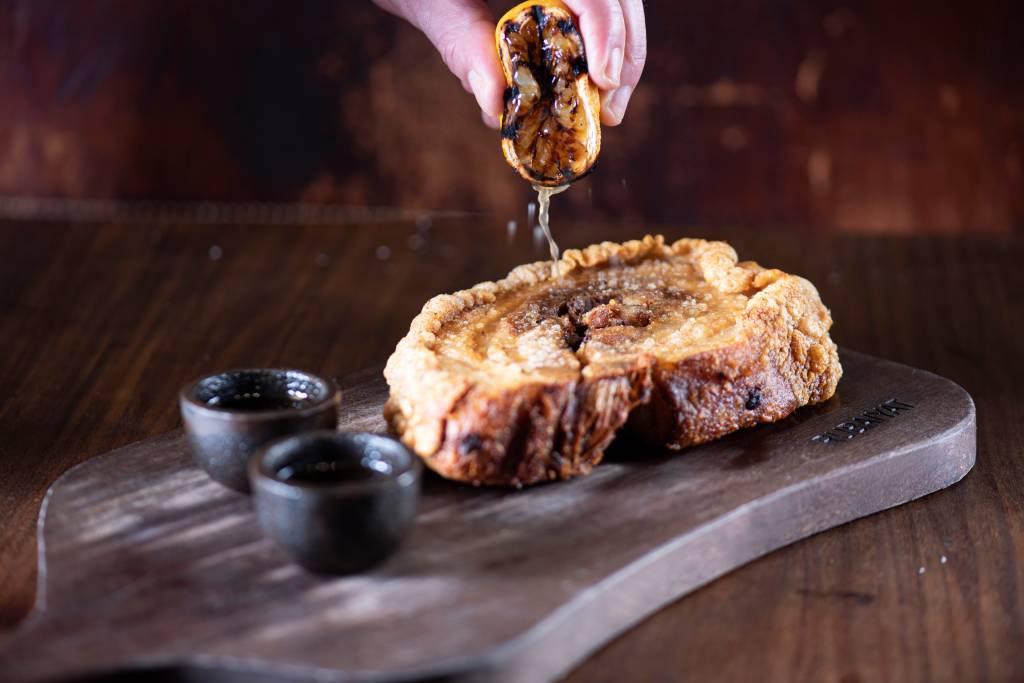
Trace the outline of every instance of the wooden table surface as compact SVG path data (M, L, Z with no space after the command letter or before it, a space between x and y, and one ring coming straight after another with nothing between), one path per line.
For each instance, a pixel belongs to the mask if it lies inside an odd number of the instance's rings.
M803 274L816 282L835 319L834 338L843 345L945 375L964 386L977 400L978 464L963 482L927 498L824 533L772 554L675 603L605 647L569 676L571 681L692 680L1019 680L1024 679L1024 416L1021 404L1024 237L858 237L814 232L697 230L657 227L670 238L690 234L731 239L742 256ZM333 225L263 226L150 223L78 224L0 222L0 520L0 625L10 629L28 612L35 592L35 521L44 490L62 471L93 456L178 426L175 394L181 383L201 373L242 365L294 365L337 377L385 359L427 297L501 275L514 265L544 254L527 230L509 239L504 221L485 216L407 219L370 216ZM645 225L558 225L555 230L565 246L641 235Z

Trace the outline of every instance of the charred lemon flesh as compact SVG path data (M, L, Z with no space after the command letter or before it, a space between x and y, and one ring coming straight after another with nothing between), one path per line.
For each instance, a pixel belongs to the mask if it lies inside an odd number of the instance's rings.
M589 77L584 46L574 16L561 2L544 0L524 3L512 9L499 21L496 32L497 47L507 85L501 122L502 147L506 160L524 178L534 184L552 187L566 185L585 175L592 169L600 148L600 100L598 90Z

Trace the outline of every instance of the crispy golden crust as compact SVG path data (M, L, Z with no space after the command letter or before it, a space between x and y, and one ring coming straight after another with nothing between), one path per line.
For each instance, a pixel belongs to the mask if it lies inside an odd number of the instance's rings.
M587 473L599 461L616 432L626 426L649 442L677 449L713 439L740 428L783 418L798 407L832 397L841 374L837 353L828 333L832 320L813 286L803 278L741 262L727 243L685 238L667 246L660 235L639 240L566 251L553 275L550 261L519 266L504 279L429 300L387 363L385 374L391 390L384 414L391 428L436 471L446 477L475 484L522 485Z

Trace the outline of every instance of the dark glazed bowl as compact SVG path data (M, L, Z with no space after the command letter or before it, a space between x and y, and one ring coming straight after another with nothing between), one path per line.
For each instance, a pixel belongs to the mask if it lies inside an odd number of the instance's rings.
M263 530L296 562L310 571L331 574L348 574L372 567L393 553L411 528L419 498L422 463L402 443L390 437L366 433L342 433L322 431L277 440L250 460L249 473L258 519Z
M249 492L247 464L251 455L272 440L297 433L336 428L340 401L340 392L331 381L302 371L282 369L239 369L205 377L188 385L180 392L179 401L187 435L196 463L216 481L239 492Z

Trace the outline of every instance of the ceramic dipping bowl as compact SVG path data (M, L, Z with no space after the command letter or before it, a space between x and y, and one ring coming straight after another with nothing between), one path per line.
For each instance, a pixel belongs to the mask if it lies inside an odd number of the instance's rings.
M303 371L286 369L239 369L208 376L191 383L180 391L179 402L187 436L195 461L214 480L239 492L249 492L247 465L252 454L271 441L284 436L321 429L334 429L337 425L341 393L331 381Z
M276 440L249 461L249 476L260 526L293 560L310 571L328 574L349 574L369 568L381 562L395 551L411 528L419 501L422 466L420 460L398 440L377 434L321 431Z

